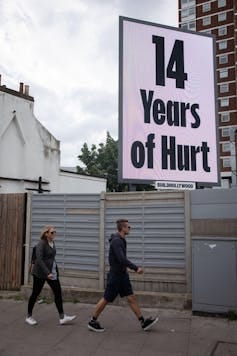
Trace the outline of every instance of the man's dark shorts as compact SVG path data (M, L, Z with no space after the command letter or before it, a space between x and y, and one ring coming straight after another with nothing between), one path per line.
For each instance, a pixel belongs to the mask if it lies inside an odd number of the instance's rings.
M109 302L113 302L117 296L117 295L121 295L119 296L122 297L128 296L133 294L133 290L130 281L129 276L127 272L123 273L116 273L109 272L107 275L107 285L104 294L104 299Z

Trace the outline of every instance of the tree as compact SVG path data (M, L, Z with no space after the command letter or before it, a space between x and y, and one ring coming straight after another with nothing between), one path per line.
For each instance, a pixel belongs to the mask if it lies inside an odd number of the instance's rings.
M87 143L84 143L81 149L81 154L77 157L83 164L83 166L77 166L77 172L80 174L85 174L103 177L107 178L107 191L125 191L129 190L129 186L126 184L122 184L118 183L118 141L113 139L109 132L107 132L106 143L100 143L98 148L94 143L89 150ZM150 185L137 185L137 190L152 190L155 188Z

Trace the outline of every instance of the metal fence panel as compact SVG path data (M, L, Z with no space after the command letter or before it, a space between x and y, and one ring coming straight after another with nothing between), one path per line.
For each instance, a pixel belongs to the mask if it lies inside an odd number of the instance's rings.
M191 215L192 219L237 219L237 188L233 189L209 189L192 191L190 194L191 206Z
M165 194L145 192L138 198L138 194L130 194L126 197L121 195L121 201L114 195L107 195L109 199L106 200L105 218L106 260L106 264L108 264L108 257L109 241L110 235L116 231L116 220L120 218L127 218L131 226L131 230L127 239L127 243L128 258L138 265L146 267L170 267L185 268L185 227L184 204L184 199L183 194L175 195L173 199L169 197L171 193Z
M73 195L67 194L52 194L38 195L34 194L32 197L31 220L31 249L38 242L41 230L46 225L54 225L57 231L56 240L57 254L56 258L59 266L63 271L82 270L98 271L99 258L98 254L99 246L99 228L100 224L99 217L99 213L100 195L96 194L77 194Z

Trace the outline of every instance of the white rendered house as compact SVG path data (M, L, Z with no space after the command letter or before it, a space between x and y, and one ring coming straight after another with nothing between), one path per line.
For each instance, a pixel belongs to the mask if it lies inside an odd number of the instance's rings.
M60 142L38 121L34 115L34 98L29 95L29 86L20 83L20 87L19 91L12 90L1 84L1 75L0 77L0 193L21 193L29 191L39 191L39 185L43 190L40 192L63 193L99 193L106 190L106 179L102 178L85 176L80 175L60 169Z

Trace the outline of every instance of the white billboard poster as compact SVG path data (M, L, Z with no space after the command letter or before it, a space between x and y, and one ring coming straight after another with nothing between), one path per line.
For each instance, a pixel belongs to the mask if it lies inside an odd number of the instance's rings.
M119 107L119 178L120 182L165 181L180 181L206 183L210 185L219 184L217 126L215 63L215 45L213 36L197 33L185 32L178 29L132 19L120 17Z

